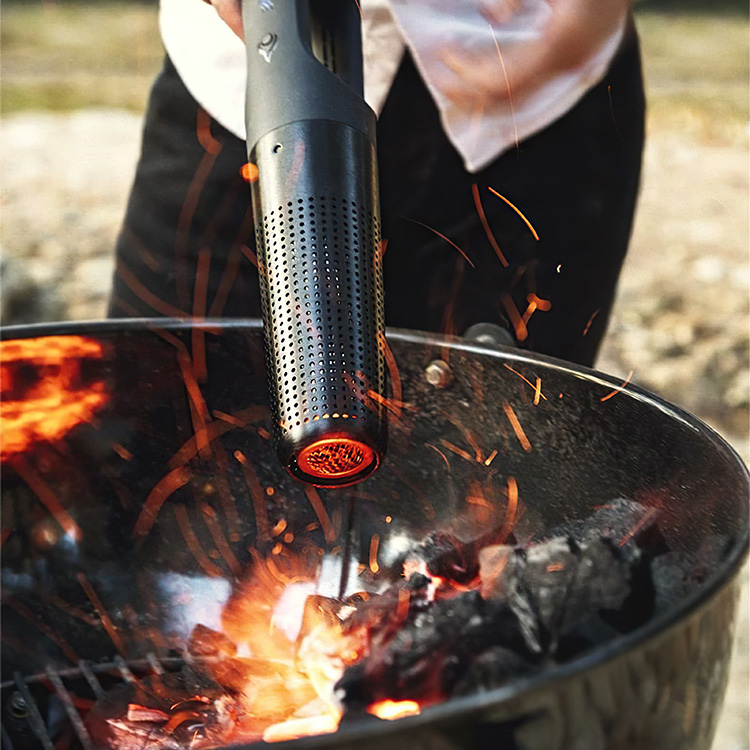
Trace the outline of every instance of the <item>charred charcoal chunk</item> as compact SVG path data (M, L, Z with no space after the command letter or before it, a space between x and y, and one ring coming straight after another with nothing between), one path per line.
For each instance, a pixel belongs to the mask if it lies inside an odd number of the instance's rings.
M181 745L177 736L165 735L161 737L165 723L161 721L134 721L128 718L128 705L116 706L110 703L105 703L101 698L88 714L86 720L86 728L92 740L96 743L96 747L111 750L125 750L131 748L148 748L153 741L153 746L165 750L179 750ZM120 697L126 691L121 687L107 696L118 704L122 702ZM155 744L158 739L159 745Z
M406 584L406 588L411 591L426 591L432 581L426 576L420 573L414 573L408 580Z
M629 583L631 591L618 607L603 607L599 614L605 622L621 633L628 633L647 622L654 614L655 595L649 557L644 554L638 558L630 557L631 574ZM621 554L627 551L626 547L619 549ZM634 548L630 552L637 552L639 548Z
M193 695L199 694L208 696L212 699L224 694L224 688L216 681L198 664L195 667L189 664L184 664L179 671L179 680L178 684L184 690L189 692Z
M586 652L602 644L613 640L620 636L621 632L605 621L600 613L593 613L560 635L554 657L556 661L562 663Z
M213 630L201 624L197 624L193 629L188 640L187 647L188 651L192 656L201 657L205 657L234 656L238 650L236 644L223 633Z
M485 691L497 688L512 680L538 671L541 667L537 665L514 650L501 646L493 646L482 653L475 659L453 688L452 695L457 696L470 695L478 691Z
M375 637L376 633L381 640L385 638L387 633L392 633L403 626L404 622L414 617L416 613L429 607L428 592L432 580L416 572L407 581L401 580L378 595L371 595L351 603L355 610L341 623L342 632L346 634L365 628ZM407 606L403 607L406 600Z
M557 536L573 537L582 547L598 537L609 538L619 545L623 545L632 540L640 547L648 550L654 555L667 551L667 545L658 527L658 509L628 499L618 498L602 505L589 516L579 519L572 519L552 530L545 538L547 539Z
M472 544L464 544L454 537L438 530L428 536L408 554L404 564L404 570L407 576L417 572L461 583L465 583L474 579L478 573L478 566L475 549Z
M683 552L671 552L654 559L651 563L651 569L655 594L655 608L657 612L664 612L673 607L693 589L695 584L691 577L692 557Z
M655 610L660 613L668 610L706 580L724 558L732 541L726 537L717 535L709 535L696 552L671 551L652 560L650 565L655 595Z
M477 592L469 592L450 599L436 602L397 631L391 638L383 639L375 638L369 655L357 665L347 671L336 686L344 695L344 703L348 706L361 707L385 698L399 699L433 700L448 694L476 655L497 643L511 643L523 652L524 648L513 614L504 603L484 600Z
M211 746L223 743L233 724L233 717L223 707L224 698L214 683L214 691L209 695L203 692L193 678L194 674L189 669L185 672L147 677L137 682L116 685L99 698L86 716L85 725L97 748L116 750L141 749L178 750L194 742L196 747L201 740L207 740Z
M631 580L641 557L638 549L634 546L626 550L616 547L609 538L593 537L585 547L580 547L577 541L568 537L556 537L523 549L502 547L484 549L480 555L483 595L504 598L515 615L527 646L533 654L554 656L561 636L595 613L617 611L631 594Z

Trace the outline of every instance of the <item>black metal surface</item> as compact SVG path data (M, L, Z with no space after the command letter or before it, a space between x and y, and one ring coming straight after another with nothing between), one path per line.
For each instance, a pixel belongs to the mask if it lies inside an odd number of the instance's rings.
M269 378L279 460L295 475L319 485L349 484L375 470L385 449L385 423L381 399L385 384L383 347L384 315L375 147L362 133L337 123L317 121L291 124L262 137L251 157L259 169L259 180L252 186ZM301 450L321 439L339 437L358 441L372 449L373 458L358 465L355 473L309 475L297 460Z
M356 0L286 0L282 2L262 0L246 0L242 3L247 50L247 133L248 153L252 151L259 140L273 130L295 122L321 120L341 123L368 135L374 142L376 115L363 101L363 74L360 12Z
M397 332L388 336L401 377L402 414L389 413L392 447L380 471L352 488L319 491L329 525L326 530L304 487L280 470L267 437L271 426L259 324L210 322L198 330L181 321L119 321L100 324L35 327L3 331L3 339L74 333L100 341L105 355L95 370L106 384L107 404L55 444L39 443L3 466L3 730L10 735L7 695L30 685L49 734L71 725L69 707L48 675L56 673L69 693L79 689L96 698L97 663L116 664L115 679L128 680L128 672L182 652L194 624L214 625L234 585L277 541L270 532L282 518L295 536L284 548L299 553L307 543L324 551L318 584L339 589L342 569L366 563L351 587L375 591L398 567L400 550L438 528L467 539L486 530L488 519L468 499L479 482L497 515L504 513L506 480L514 476L525 511L515 531L522 538L587 514L603 500L624 495L656 509L669 546L700 562L701 546L714 537L722 541L722 561L671 608L636 631L539 675L498 689L452 700L396 722L357 719L334 735L295 741L289 747L426 748L607 748L680 748L706 750L711 742L726 679L738 586L736 577L748 544L748 479L746 469L726 443L698 420L657 398L600 374L543 358ZM197 334L204 338L208 377L198 385L205 408L207 443L196 441L195 402L185 378L185 353ZM50 514L40 494L55 497L81 530L80 538L49 530ZM453 373L449 386L435 389L424 377L425 367L442 358ZM378 573L367 568L373 534L379 535ZM40 726L31 713L21 726L34 743ZM510 408L529 442L524 448L509 418ZM159 504L144 523L144 506ZM166 477L181 477L168 492ZM221 534L208 521L217 518Z
M277 3L244 2L243 9L247 39L247 140L249 160L257 166L257 179L251 184L275 440L280 460L296 477L320 486L339 486L359 481L377 468L385 451L384 390L384 313L374 115L363 99L360 15L355 0L293 0Z

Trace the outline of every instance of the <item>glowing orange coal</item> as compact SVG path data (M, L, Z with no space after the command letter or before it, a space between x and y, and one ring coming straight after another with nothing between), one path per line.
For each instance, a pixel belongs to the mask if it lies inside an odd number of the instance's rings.
M416 715L420 713L420 706L416 701L408 700L395 701L388 699L374 703L367 708L368 713L385 720L393 720L407 716Z
M365 648L367 634L364 630L345 632L345 620L350 611L333 600L315 594L314 575L321 551L314 546L296 555L279 554L264 558L257 556L250 579L237 587L222 614L223 634L239 647L232 667L237 670L242 718L232 739L252 740L262 738L269 743L308 735L335 732L343 712L334 695L334 687L346 668L360 659Z
M48 336L38 338L0 342L0 381L2 389L2 400L0 404L0 459L6 460L27 450L40 441L52 442L62 438L75 426L90 419L108 400L103 381L85 382L81 365L86 360L102 360L103 350L100 342L79 336Z

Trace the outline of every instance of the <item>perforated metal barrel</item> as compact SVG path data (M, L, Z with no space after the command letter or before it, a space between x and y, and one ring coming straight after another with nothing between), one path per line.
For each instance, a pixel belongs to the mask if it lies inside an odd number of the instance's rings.
M373 143L365 134L344 124L321 120L293 122L261 137L249 158L258 166L258 179L252 186L269 382L277 450L281 462L299 479L321 486L338 486L358 482L377 468L385 449L386 434L382 400L385 386L384 355L384 320L376 157Z

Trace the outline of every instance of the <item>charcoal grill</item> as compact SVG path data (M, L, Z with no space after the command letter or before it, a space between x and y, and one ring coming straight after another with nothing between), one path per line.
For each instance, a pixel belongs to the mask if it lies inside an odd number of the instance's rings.
M77 388L103 382L107 400L94 414L55 441L36 440L3 466L2 739L7 748L95 748L83 719L88 706L114 685L179 670L192 659L185 645L193 625L214 619L254 552L270 552L273 528L282 517L295 536L288 546L301 550L307 544L325 550L319 578L335 594L364 564L356 587L375 589L394 575L404 546L439 528L468 539L480 534L487 520L467 499L477 482L501 494L509 476L515 479L525 511L515 530L521 538L584 515L607 499L627 496L659 510L668 544L699 564L707 546L722 549L717 562L674 605L631 633L539 674L427 708L419 715L388 722L369 717L344 722L336 734L294 740L288 747L426 748L435 749L500 747L520 750L665 748L708 749L711 743L726 683L739 583L737 575L748 548L748 475L743 463L721 438L692 416L650 394L602 374L540 356L473 345L460 340L393 330L388 337L399 370L388 411L390 444L387 460L373 477L354 487L316 491L320 502L279 468L271 443L261 327L258 322L134 320L5 329L5 341L53 336L82 336L101 343L102 356L81 364ZM21 400L34 385L34 363L17 364L11 397ZM54 498L65 511L67 534L50 515ZM451 374L438 382L424 374L437 361ZM205 355L205 379L190 365ZM372 565L372 536L379 538L377 565Z

